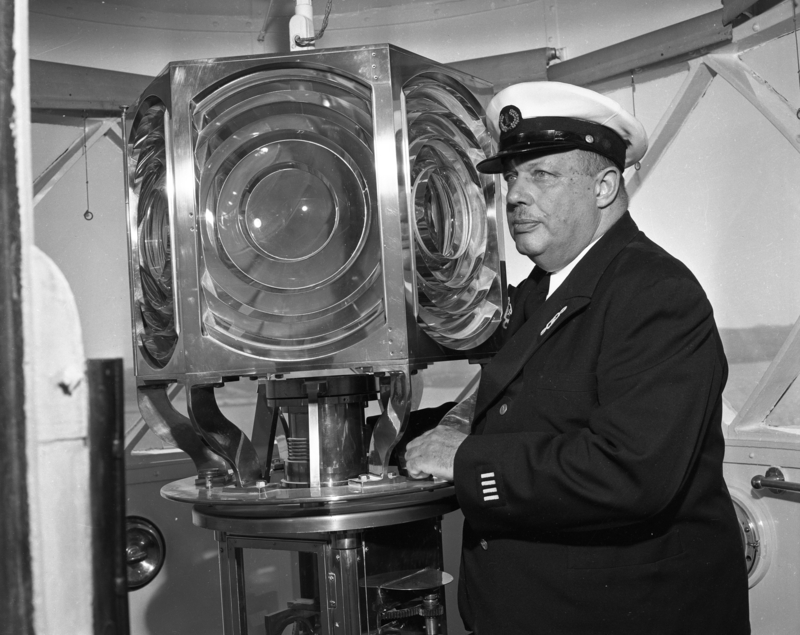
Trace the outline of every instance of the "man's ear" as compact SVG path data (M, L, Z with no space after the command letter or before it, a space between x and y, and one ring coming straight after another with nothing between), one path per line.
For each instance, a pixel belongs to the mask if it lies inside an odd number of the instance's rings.
M622 175L619 169L615 167L607 167L598 173L595 178L595 195L598 208L603 209L611 205L616 199L619 193Z

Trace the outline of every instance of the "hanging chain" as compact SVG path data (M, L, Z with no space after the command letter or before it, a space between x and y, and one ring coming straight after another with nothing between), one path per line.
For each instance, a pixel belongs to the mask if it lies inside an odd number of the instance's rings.
M295 36L295 42L297 46L304 47L312 46L317 40L321 39L327 27L329 17L332 7L333 0L328 0L320 31L316 33L316 37L302 38Z
M636 87L634 73L635 72L631 71L631 84L632 106L632 113L635 118L636 116L636 110L635 97ZM637 161L635 164L635 168L637 171L641 169L641 163Z
M257 40L259 42L264 42L269 22L269 17L271 12L271 8L274 0L270 0L262 28L258 35Z
M87 149L87 120L86 113L84 113L83 124L83 150L85 173L86 203L86 210L83 215L86 221L92 220L94 214L90 211L89 192L88 158Z

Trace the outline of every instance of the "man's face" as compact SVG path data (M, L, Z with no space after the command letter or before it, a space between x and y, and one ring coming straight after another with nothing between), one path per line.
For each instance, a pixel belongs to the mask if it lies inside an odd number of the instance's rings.
M522 158L511 159L505 164L504 177L508 185L507 202L507 220L518 251L530 258L539 266L549 271L557 271L573 260L594 238L601 221L601 212L596 203L594 175L587 175L579 154L575 150L530 159Z

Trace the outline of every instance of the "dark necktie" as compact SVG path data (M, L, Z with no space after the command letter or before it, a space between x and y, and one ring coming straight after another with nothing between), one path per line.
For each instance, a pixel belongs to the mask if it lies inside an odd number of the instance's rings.
M524 308L524 317L527 321L545 301L549 290L550 277L550 273L540 269L541 273L533 276L533 280L537 282L536 288L531 291L525 301Z

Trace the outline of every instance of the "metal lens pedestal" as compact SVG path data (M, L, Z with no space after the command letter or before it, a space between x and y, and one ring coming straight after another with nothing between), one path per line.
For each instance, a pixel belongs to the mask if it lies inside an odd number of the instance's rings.
M296 596L277 611L263 613L264 627L257 633L304 635L433 635L447 632L443 586L453 578L443 571L441 516L458 508L453 486L443 480L408 480L387 466L392 443L375 455L383 456L383 477L365 473L380 435L365 424L363 408L369 399L385 392L382 425L393 425L388 416L407 403L407 397L393 378L386 390L361 378L268 381L260 393L267 407L271 442L280 423L290 445L284 473L275 469L270 479L248 484L240 480L183 479L166 485L161 492L165 498L193 504L193 524L214 531L219 549L224 635L247 635L253 617L248 605L245 549L291 551L298 584L291 587Z
M266 635L280 635L287 626L295 626L291 633L304 634L355 635L389 633L447 633L442 586L453 578L442 572L441 516L458 508L451 486L427 492L420 491L396 501L376 499L364 504L346 503L341 511L323 507L285 517L261 517L232 515L228 510L196 505L192 513L195 525L214 530L219 549L224 635L244 635L248 633L248 613L245 588L245 549L268 549L298 552L301 598L289 603L284 610L265 616ZM402 630L392 625L402 621Z

